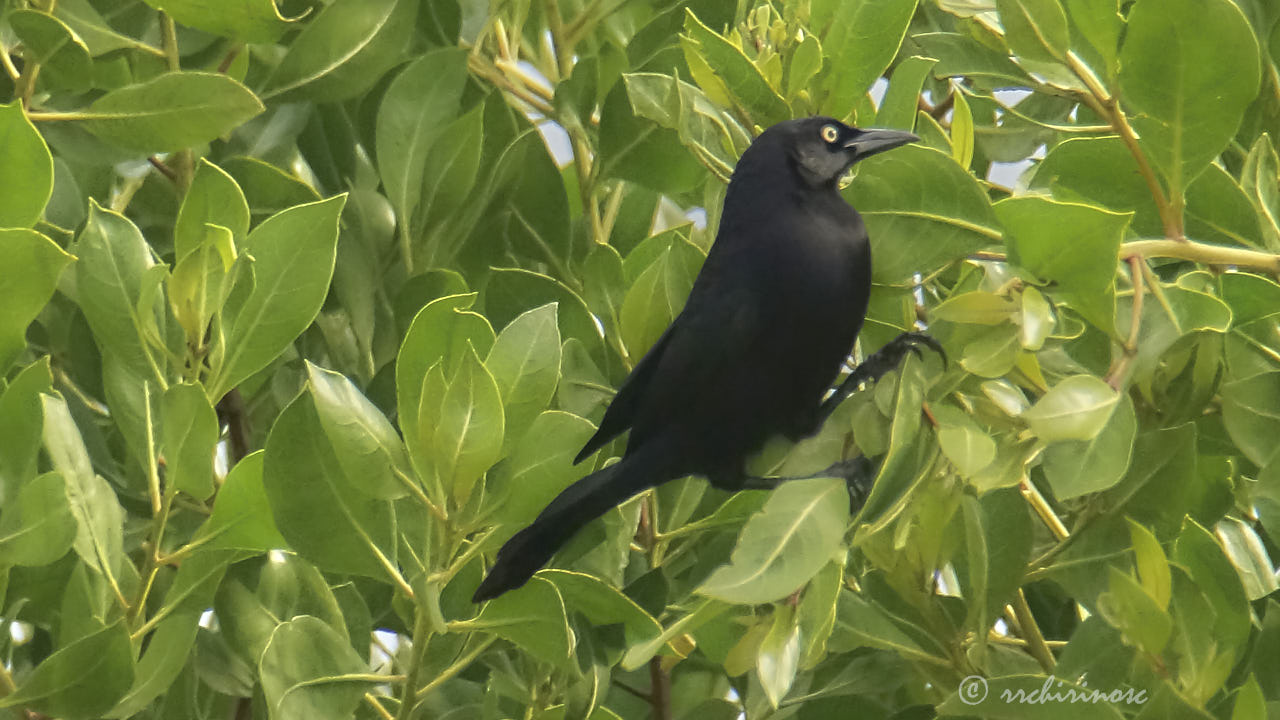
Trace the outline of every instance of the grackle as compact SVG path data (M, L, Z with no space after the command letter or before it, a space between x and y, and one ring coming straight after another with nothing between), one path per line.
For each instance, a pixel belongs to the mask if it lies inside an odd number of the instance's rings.
M828 393L853 347L866 313L871 285L871 260L867 231L858 213L839 195L838 181L856 161L919 139L911 133L891 130L860 130L824 116L779 122L762 133L742 155L729 183L718 233L681 313L632 371L607 410L598 429L576 458L577 463L629 428L630 433L622 460L578 480L553 499L532 524L518 532L498 552L493 566L472 597L478 603L525 584L576 531L611 508L645 490L686 475L703 475L715 487L731 491L770 488L789 478L749 476L743 463L775 433L797 440L815 433L834 408L863 382L876 380L920 344L940 350L935 341L919 333L904 333L858 366L834 392ZM818 476L847 477L853 465L839 463Z

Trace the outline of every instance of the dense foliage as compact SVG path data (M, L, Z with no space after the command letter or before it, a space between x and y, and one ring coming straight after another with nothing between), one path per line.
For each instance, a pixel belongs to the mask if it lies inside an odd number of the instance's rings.
M23 717L268 718L751 718L776 717L1263 718L1280 708L1280 613L1274 556L1280 534L1280 167L1280 4L1262 0L281 0L6 0L0 20L0 295L0 615L6 623L0 705ZM639 497L594 523L527 586L478 608L469 602L488 556L562 487L618 454L619 443L579 467L570 464L619 382L679 309L712 239L728 173L754 134L781 119L817 113L920 134L922 142L864 161L845 189L873 234L876 286L861 354L924 321L952 359L917 358L848 401L815 439L762 452L758 469L801 474L862 452L878 473L868 502L852 517L842 482L823 478L731 496L688 478ZM1107 697L1072 703L1062 693L1097 690Z

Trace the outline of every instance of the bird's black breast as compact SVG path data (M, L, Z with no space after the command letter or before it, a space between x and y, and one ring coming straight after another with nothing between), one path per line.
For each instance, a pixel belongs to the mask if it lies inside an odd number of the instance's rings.
M629 448L641 445L661 433L680 438L684 472L712 473L739 463L777 433L795 437L809 432L818 406L850 352L866 309L870 270L866 238L859 216L833 192L834 203L777 203L766 213L743 212L727 215L685 307L668 334L635 417Z

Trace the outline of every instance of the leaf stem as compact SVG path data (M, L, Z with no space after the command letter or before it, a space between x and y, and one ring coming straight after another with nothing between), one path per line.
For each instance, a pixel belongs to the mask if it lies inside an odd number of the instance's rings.
M0 65L2 65L5 72L15 84L21 76L15 65L13 63L8 50L0 40Z
M365 693L363 699L373 708L375 713L383 720L396 720L382 705L372 693Z
M1104 380L1115 390L1120 391L1123 385L1138 351L1138 343L1145 292L1144 287L1144 274L1140 266L1146 263L1145 258L1135 254L1125 258L1129 266L1131 282L1133 287L1133 297L1131 305L1131 320L1128 338L1123 345L1121 357L1114 363Z
M1023 637L1027 642L1027 648L1029 652L1040 664L1046 673L1052 674L1056 665L1056 661L1029 607L1023 590L1020 586L1011 603Z
M1024 474L1019 485L1020 492L1053 535L1060 541L1066 540L1070 535L1065 525L1049 505L1045 499L1026 474L1024 469Z
M180 56L178 50L175 24L173 18L166 12L160 10L160 26L162 45L169 70L174 71L180 70Z
M478 656L496 640L496 636L488 636L475 647L433 678L430 682L418 689L416 695L424 696L454 677L472 664Z
M399 710L397 714L397 720L407 720L412 717L413 711L417 703L418 690L416 689L417 679L431 634L431 626L425 606L425 600L419 599L416 603L413 636L411 642L411 656L410 665L405 675Z
M1084 62L1073 52L1068 52L1066 59L1067 65L1088 88L1089 93L1082 96L1084 100L1098 115L1107 120L1132 155L1156 205L1166 236L1177 241L1185 240L1182 213L1181 187L1172 189L1177 196L1171 201L1161 185L1150 163L1139 145L1137 136L1115 97L1110 94Z

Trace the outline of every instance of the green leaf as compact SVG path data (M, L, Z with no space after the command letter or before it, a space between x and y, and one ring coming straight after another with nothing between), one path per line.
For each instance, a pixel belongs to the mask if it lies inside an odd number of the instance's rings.
M876 116L876 127L910 130L914 129L916 114L919 106L918 101L924 82L937 62L934 58L913 56L901 60L893 72L889 85Z
M855 177L843 194L865 218L871 240L874 263L872 279L881 284L906 284L916 272L927 274L982 247L998 242L1001 237L985 191L970 174L946 154L919 145L908 145L858 163Z
M881 607L848 590L842 590L839 595L837 617L832 643L839 637L841 646L848 647L868 646L886 650L911 660L918 660L934 664L944 661L930 649L924 647L898 626L900 620L893 618Z
M1007 53L995 50L966 34L947 32L913 34L912 41L923 47L924 55L939 59L933 69L934 75L939 78L956 77L971 77L979 79L988 86L1004 87L1009 86L1025 86L1029 79L1020 67L1009 59Z
M792 99L800 92L807 89L812 78L821 70L823 62L823 53L821 45L817 37L813 35L806 35L792 53L787 75L786 90L788 99Z
M1196 584L1209 600L1214 614L1213 618L1204 618L1204 622L1211 625L1213 634L1225 651L1243 646L1250 633L1249 604L1237 572L1231 564L1214 535L1190 518L1185 521L1174 548L1173 560L1187 570Z
M963 92L954 92L955 99L950 131L950 137L952 149L952 156L964 169L969 169L972 163L974 150L974 125L972 112Z
M1132 215L1111 212L1095 206L1059 202L1041 197L1018 197L1001 201L994 206L995 213L1007 230L1011 260L1042 280L1057 284L1054 293L1101 330L1109 331L1114 327L1115 304L1114 280L1120 242Z
M162 55L162 51L145 43L115 31L96 9L86 0L69 0L57 4L54 14L82 38L94 57L122 49L135 49L154 56Z
M1224 551L1239 575L1247 596L1251 601L1266 597L1280 588L1276 578L1273 564L1261 539L1253 527L1236 518L1230 517L1222 519L1215 528L1216 533L1223 545Z
M991 378L1003 377L1012 369L1021 351L1020 334L1017 327L1011 324L1001 324L983 330L966 343L960 358L960 364L966 371L980 377Z
M644 83L637 83L632 75L624 75L623 80L606 97L600 112L599 166L602 177L625 179L655 191L682 192L692 189L704 176L704 171L694 155L682 145L678 132L643 116L633 108L637 100L631 95L644 89Z
M171 311L188 338L204 337L213 317L223 309L230 290L228 274L235 275L236 271L251 272L248 268L253 259L245 254L237 265L232 231L219 225L207 224L202 244L177 262L167 284L168 295Z
M1259 466L1264 466L1278 453L1275 439L1280 431L1280 373L1272 372L1226 382L1221 387L1223 423L1236 446L1250 461Z
M274 43L287 29L289 20L280 15L274 0L237 0L212 5L201 0L146 0L147 4L170 15L177 23L212 34L250 43Z
M790 117L790 109L779 93L779 88L773 87L756 66L741 49L702 23L691 9L687 8L681 44L690 66L701 65L708 69L723 90L728 92L755 125L767 127ZM715 87L698 82L715 99Z
M843 567L833 559L809 583L800 599L797 620L800 629L802 646L800 664L800 669L811 669L819 664L827 654L827 642L833 630L836 617L836 604L843 582Z
M1138 575L1142 587L1161 609L1167 609L1170 601L1172 582L1167 558L1159 542L1151 531L1130 519L1128 523L1133 546Z
M1133 212L1131 227L1136 234L1147 236L1163 235L1163 227L1149 188L1138 173L1133 157L1121 139L1116 137L1097 138L1070 138L1051 149L1036 169L1030 183L1032 189L1051 193L1060 202L1091 204L1117 212Z
M490 474L493 495L503 499L496 516L502 525L497 532L499 539L505 539L532 521L557 494L592 470L589 463L574 465L572 461L580 449L595 431L595 426L585 419L563 411L549 410L536 417L529 429L516 443L511 452Z
M121 620L60 648L43 660L19 686L16 691L0 700L0 707L20 707L49 716L76 718L97 717L111 708L129 690L134 676L133 653L126 624Z
M279 720L304 717L319 720L352 718L365 693L377 683L369 677L367 663L351 648L346 637L318 618L308 615L301 615L279 625L272 634L259 663L262 688L268 707L269 717Z
M320 423L350 486L375 498L389 500L406 495L404 482L409 482L410 464L401 439L385 416L342 374L323 369L307 361L306 366L310 391Z
M36 475L43 421L41 394L50 393L53 379L50 367L50 358L46 356L22 370L8 382L8 386L0 396L0 436L7 440L0 444L0 489L7 498L24 482Z
M1119 42L1124 24L1117 0L1063 0L1073 26L1103 59L1107 76L1113 76L1116 69Z
M1267 715L1266 700L1255 676L1251 674L1246 683L1239 688L1235 694L1232 711L1231 720L1266 720Z
M535 575L526 585L515 591L507 593L487 603L475 619L467 622L468 628L495 635L511 641L534 657L563 669L573 668L571 632L568 624L563 601L553 582Z
M504 432L503 399L493 376L480 360L472 347L449 383L433 437L435 463L444 486L459 505L465 505L476 483L501 456Z
M958 323L989 325L1000 325L1012 322L1019 312L1018 304L1009 296L983 291L973 291L953 295L930 310L932 319Z
M1056 498L1063 501L1111 488L1121 481L1129 467L1137 432L1137 422L1132 400L1125 394L1099 433L1088 440L1064 440L1052 443L1043 451L1042 468Z
M1262 133L1254 143L1241 170L1241 187L1255 209L1263 231L1271 248L1280 247L1280 162L1269 133Z
M327 200L296 206L277 213L256 227L247 237L246 250L254 259L254 285L236 313L227 322L226 353L208 385L210 398L219 398L240 383L275 360L316 317L327 293L334 266L339 215L345 202L345 194Z
M917 0L859 0L839 3L831 23L823 38L829 69L821 82L827 95L821 106L824 113L839 118L847 117L855 104L884 72L897 54L917 5Z
M582 296L561 282L544 274L520 268L490 268L490 274L483 298L486 317L496 325L504 327L532 307L538 307L554 301L557 305L557 317L562 339L575 338L585 344L599 361L604 355L604 342L591 312ZM477 353L488 354L491 343L475 345Z
M418 58L398 73L388 88L378 109L375 139L378 167L387 195L398 215L402 232L409 233L408 225L423 197L424 184L438 180L439 166L428 171L427 162L435 141L445 133L450 123L458 117L463 90L467 82L467 51L451 48L432 51ZM480 149L476 136L469 147L452 144L435 151L461 152ZM469 120L473 125L479 122L478 116Z
M341 2L328 5L313 17L293 41L267 82L263 97L288 101L307 99L329 102L345 100L365 92L402 59L414 27L419 4L413 0L369 0L356 3Z
M41 64L41 84L47 89L64 89L76 92L84 92L90 88L93 77L93 63L88 48L78 35L62 21L50 14L33 10L15 10L7 15L7 19L14 33L21 40L24 50L24 57Z
M215 449L220 433L219 421L201 385L183 383L171 385L164 393L161 405L162 428L161 437L166 460L166 480L182 491L200 500L208 499L214 491L213 465Z
M261 552L286 548L287 544L276 527L263 480L264 451L257 451L245 457L231 469L219 490L212 514L197 532L193 540L208 538L208 548L213 549L240 549Z
M796 621L794 607L783 604L775 609L773 621L758 650L756 661L757 676L772 707L777 708L790 690L796 678L800 656L801 637L800 627Z
M538 576L554 584L564 601L566 607L582 613L596 627L618 624L623 625L627 644L633 644L650 640L662 632L662 626L632 599L617 589L590 575L558 569L550 568L540 571Z
M1059 0L997 0L996 4L1005 33L1005 39L1013 53L1018 56L1024 68L1043 75L1053 83L1071 76L1062 64L1066 59L1070 41L1067 17Z
M934 414L938 422L938 441L944 454L956 468L961 477L970 477L989 465L996 457L996 445L988 433L983 430L969 415L953 407L940 405L933 408Z
M82 437L62 398L50 395L42 395L44 419L44 444L54 468L64 478L67 500L76 524L76 534L73 547L84 563L113 582L118 564L124 561L123 544L124 512L111 486L93 471Z
M1054 315L1051 307L1039 290L1033 287L1028 286L1023 288L1021 313L1018 319L1020 328L1019 340L1024 349L1034 351L1040 350L1044 342L1054 330L1055 324Z
M250 225L250 212L243 192L238 184L227 172L202 157L178 213L174 231L174 257L180 261L190 253L207 244L213 232L207 225L212 224L229 230L235 246L240 246L244 241Z
M114 355L134 378L156 378L155 361L142 335L145 320L138 315L138 305L141 298L145 272L155 264L150 249L137 227L125 217L102 208L91 199L88 220L77 245L79 260L75 267L78 302L97 340L105 352Z
M19 101L0 106L0 146L5 147L5 161L0 167L0 228L21 228L33 226L40 218L51 197L54 183L54 168L51 154L42 137L27 118Z
M1227 0L1141 0L1130 10L1120 59L1119 80L1124 99L1138 112L1131 119L1145 151L1151 155L1163 172L1175 197L1229 144L1249 103L1256 97L1260 76L1258 45L1252 29L1237 5Z
M75 114L75 119L93 134L124 149L145 153L172 152L212 141L244 123L264 110L262 103L252 92L233 79L223 74L175 71L160 75L146 82L111 91L96 100L86 109Z
M263 482L276 525L291 547L319 568L333 572L386 578L386 562L395 559L394 512L389 502L374 499L350 486L327 439L310 395L299 396L282 411L268 435L263 470Z
M0 374L4 373L21 354L27 345L26 330L51 298L64 268L75 259L60 248L46 236L29 229L0 229L0 297L5 298L0 308Z
M1124 634L1129 643L1148 653L1157 655L1163 651L1172 633L1172 619L1151 595L1129 575L1112 565L1108 569L1110 581L1109 590L1098 598L1098 608L1105 619Z
M46 565L62 557L71 547L76 535L77 525L71 510L63 478L58 472L50 472L39 476L23 485L14 502L9 502L0 517L0 563L7 565L36 566Z
M158 697L170 689L185 665L195 642L201 617L213 602L214 595L233 557L232 553L202 551L185 558L165 596L163 606L152 616L160 620L150 637L137 665L133 684L129 691L111 711L107 717L118 718L131 717L148 706Z
M431 450L419 446L418 410L421 406L424 379L431 368L438 365L446 375L452 375L460 364L469 345L479 352L488 352L493 344L495 335L488 321L480 314L465 311L474 303L475 294L447 295L432 301L415 315L400 347L395 368L399 420L411 454L426 456Z
M698 589L699 593L725 601L745 604L770 602L785 597L811 578L825 565L831 554L840 544L849 519L846 487L842 479L818 479L786 483L772 492L762 511L748 519L727 565L717 569Z
M1044 441L1050 443L1062 440L1090 440L1099 433L1107 422L1120 398L1120 394L1099 378L1087 375L1073 375L1059 382L1020 416L1029 426L1032 431Z
M668 327L683 307L694 281L701 258L687 246L677 241L653 261L637 278L625 295L620 315L622 338L629 354L634 358L642 357Z
M557 316L557 304L549 303L519 316L504 328L495 341L484 362L485 367L492 373L504 405L504 448L510 449L551 401L559 380L562 348Z
M428 243L449 243L443 246L450 249L436 251L439 256L451 256L463 238L457 227L461 227L459 218L474 207L474 190L479 173L483 146L484 131L483 116L486 103L480 103L445 127L428 149L423 162L423 179L421 197L417 211L412 219L412 227L425 229Z

